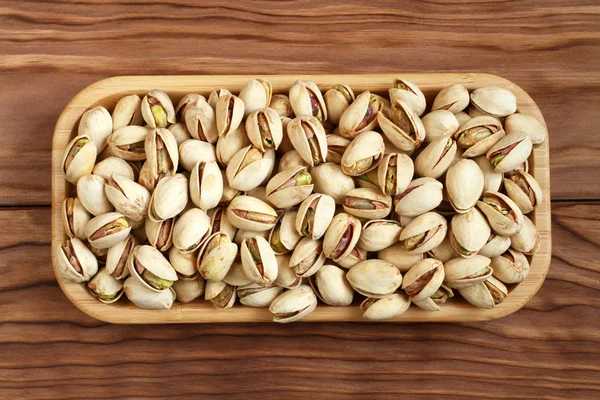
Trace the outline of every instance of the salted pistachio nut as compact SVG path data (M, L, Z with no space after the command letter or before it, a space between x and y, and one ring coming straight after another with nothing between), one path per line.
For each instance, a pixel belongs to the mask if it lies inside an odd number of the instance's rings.
M499 256L491 259L491 266L494 272L493 276L497 279L506 284L520 283L526 278L529 272L530 265L525 255L517 250L509 249L506 252Z
M189 139L179 145L179 162L181 167L186 171L191 172L195 165L200 161L205 162L212 161L216 161L217 157L215 147L210 143L194 139Z
M141 104L142 100L138 95L132 94L121 98L116 104L112 114L112 120L113 130L116 130L124 126L135 125L142 125L143 121L143 118L141 114Z
M509 237L496 234L492 232L486 243L477 254L485 256L491 259L492 258L499 256L509 249L511 246L512 237L515 237L516 235Z
M248 191L260 186L263 181L268 177L274 168L275 158L275 153L272 149L264 152L253 146L248 146L238 151L232 158L226 168L226 175L230 187L242 191Z
M131 302L138 307L145 309L156 310L167 310L171 308L176 298L175 291L171 288L157 292L149 288L139 280L133 277L130 277L124 281L123 287L124 293Z
M170 263L177 273L180 280L189 280L193 279L198 276L198 272L196 266L197 256L197 252L185 253L182 252L174 246L169 249L168 255L168 259Z
M306 163L311 167L321 163L326 162L327 154L327 143L326 134L323 126L316 117L304 116L298 116L288 123L287 128L287 135L294 148Z
M287 211L278 218L276 224L270 232L268 237L269 243L276 255L281 255L292 251L303 237L295 230L295 223L297 215L297 211Z
M127 218L133 221L142 221L147 215L151 195L145 187L126 177L118 175L112 175L106 182L104 188L105 194L107 199L114 207L116 211L121 213Z
M452 112L445 110L434 110L423 116L422 121L426 134L424 142L431 142L442 137L451 137L456 133L460 126L460 123Z
M130 275L139 281L152 291L159 292L171 288L173 282L178 280L178 276L176 271L160 251L153 247L148 245L141 245L135 247L131 253L127 261L127 265Z
M295 273L294 269L289 266L289 262L291 257L289 254L276 255L278 267L278 275L273 284L280 287L288 289L292 289L297 287L302 284L302 277L298 277Z
M64 232L71 238L78 238L84 240L86 239L85 230L85 226L90 219L92 218L90 214L85 208L77 197L73 198L69 197L63 201L61 209Z
M538 230L534 223L526 216L524 216L521 230L509 238L510 246L514 249L528 255L533 255L538 252L541 244Z
M275 210L265 202L250 196L237 196L232 199L227 208L226 214L229 221L232 225L239 229L257 231L267 231L273 228L278 216Z
M495 305L502 303L508 294L508 291L505 285L501 282L493 277L491 277L484 281L458 290L458 291L462 297L474 306L487 309L491 309L495 307Z
M90 174L81 177L77 183L77 196L85 209L92 215L96 216L114 211L114 207L108 199L105 193L105 180L99 176Z
M449 238L450 243L456 252L462 257L469 258L475 256L485 245L491 233L491 229L484 215L477 209L477 208L473 208L466 213L456 215L452 217Z
M412 253L425 253L440 245L446 236L447 228L447 224L446 219L437 213L433 212L427 212L417 217L404 228L400 234L399 240L404 243L405 247Z
M326 257L336 261L348 255L357 244L361 234L361 222L355 217L346 213L340 213L334 216L323 238L323 251Z
M519 232L523 224L523 215L519 207L507 196L498 192L485 192L478 202L477 206L486 217L491 228L495 233L506 236L511 236Z
M458 145L465 150L462 156L468 158L484 155L501 139L506 135L501 123L492 117L486 116L480 116L471 119L461 126L459 130L454 135Z
M436 179L442 176L447 171L455 157L457 149L456 141L450 137L444 136L431 141L419 154L415 159L414 164L414 168L417 175L424 177L430 177Z
M366 251L373 252L382 250L398 242L402 229L399 222L391 220L379 219L374 219L366 222L362 227L357 245Z
M443 187L442 183L433 178L425 177L415 179L410 183L405 191L394 197L395 211L399 216L415 217L424 213L432 210L439 206L442 201L443 197L442 191Z
M267 240L261 236L256 236L244 239L241 245L240 250L242 265L247 277L253 282L265 286L271 285L277 277L278 269L276 257Z
M383 193L394 196L404 192L413 178L414 172L414 167L412 159L408 155L399 153L392 153L384 156L377 168L377 183Z
M204 296L206 300L210 301L215 308L220 309L227 309L231 308L234 304L236 300L236 288L222 281L207 281L205 287L205 291Z
M317 307L317 298L313 290L307 285L301 285L296 288L284 292L272 301L269 307L269 311L273 314L273 321L280 323L287 323L296 321L311 313Z
M93 218L86 224L85 231L88 242L94 247L101 249L106 249L125 239L129 234L131 230L131 227L123 215L116 212L110 212Z
M346 273L344 270L334 265L326 264L321 267L317 273L309 278L309 283L316 295L320 299L325 303L332 306L348 306L352 303L354 295L354 291L345 277Z
M363 312L362 316L364 320L376 321L387 320L395 318L405 313L408 309L411 303L411 302L406 295L399 293L393 293L381 298L367 298L361 303L360 308Z
M238 246L231 240L227 234L221 232L217 232L209 237L200 248L197 259L197 268L201 276L208 281L221 281L226 277L238 254Z
M355 291L367 297L380 298L395 292L400 286L402 282L402 275L398 269L392 264L384 260L373 259L360 262L355 265L347 272L346 277Z
M327 90L324 96L324 99L328 113L328 121L335 125L338 125L341 117L344 112L355 99L354 91L347 85L338 84Z
M536 145L543 143L547 136L547 131L537 118L521 113L515 113L507 117L505 121L505 129L508 135L509 134L516 131L521 131L525 132L530 136L532 144Z
M148 242L154 247L161 251L167 251L173 246L173 235L175 220L177 218L171 218L160 221L153 221L148 218L146 218L144 222L144 227Z
M276 111L270 108L261 108L249 114L245 124L248 137L254 146L263 151L270 149L276 150L283 139L283 132L282 123L280 118Z
M244 87L240 90L239 97L244 103L245 105L244 117L249 117L249 115L257 110L265 108L269 106L272 96L272 87L269 81L261 79L252 79L246 83Z
M406 103L419 117L424 113L426 106L426 100L424 95L420 89L413 83L403 79L397 79L392 88L389 89L389 96L392 103L400 101Z
M543 202L543 192L541 187L534 177L526 172L516 171L506 178L503 181L506 192L508 196L519 208L524 215L534 210L537 206Z
M353 139L361 133L367 131L373 130L377 125L377 113L383 109L383 105L378 98L373 95L368 91L365 91L356 97L356 98L346 109L341 115L339 119L339 134L344 137L349 139Z
M489 160L484 156L480 156L473 159L478 165L482 172L484 176L484 192L498 192L503 184L503 173L495 172L493 166Z
M107 252L105 266L106 264L106 272L120 280L125 279L129 274L127 266L127 260L132 251L139 242L131 235L122 241L109 248Z
M311 81L306 81L298 80L290 87L289 94L289 100L294 113L297 116L309 116L314 117L319 121L326 121L328 116L327 113L327 109L321 91L315 83Z
M90 136L84 135L75 137L66 147L61 163L62 169L66 180L71 183L76 184L81 177L92 173L96 161L97 151L96 146Z
M288 96L284 94L275 94L271 96L271 100L268 107L276 111L281 118L287 118L289 119L294 117L293 109L292 109L290 100Z
M332 197L337 205L342 205L345 198L346 193L355 188L355 184L353 179L345 174L343 172L340 166L331 162L326 162L311 168L310 173L315 192L324 194Z
M308 237L305 237L298 243L291 256L289 263L289 267L293 269L298 277L308 277L315 274L320 269L324 263L326 258L323 252L323 245L321 240L315 240Z
M306 198L300 205L296 218L295 226L298 233L303 236L310 237L313 239L318 239L322 237L331 222L335 212L335 202L331 196L318 193L314 193Z
M377 258L391 263L403 273L407 272L413 265L422 260L426 255L422 253L411 253L403 243L397 243L377 252Z
M418 301L413 301L414 304L418 306L418 307L427 311L441 311L440 305L445 303L448 299L454 296L453 290L449 287L444 284L442 284L438 290L431 296L422 300Z
M210 94L209 93L208 104L214 109L216 109L216 105L218 100L221 96L228 95L232 94L229 90L222 88L213 90Z
M150 131L148 128L134 125L130 125L115 129L111 135L107 139L107 144L110 150L115 156L128 161L141 161L146 159L145 146L145 140Z
M195 139L207 142L213 144L217 143L218 135L215 110L203 99L194 105L186 109L184 121L187 129L191 136Z
M464 213L474 207L483 192L484 181L484 177L482 172L478 165L473 160L465 159L458 162L449 168L446 174L446 189L448 198L455 210L459 213Z
M222 136L217 140L216 149L216 158L221 166L227 166L233 157L237 152L251 144L247 134L246 133L246 129L244 125L240 125L237 129L231 132L226 136Z
M176 295L177 301L183 304L189 303L196 299L201 297L204 293L205 287L205 282L203 278L199 275L195 277L190 279L180 279L173 284L172 288Z
M136 174L131 164L124 160L115 156L111 156L97 163L92 170L92 174L102 177L105 181L109 179L113 174L124 176L132 180L136 180Z
M358 263L367 259L367 252L357 246L355 246L348 255L337 260L337 264L342 268L349 269Z
M112 118L107 109L101 106L97 106L87 111L82 115L78 128L78 136L83 136L91 138L96 147L97 155L107 146L107 138L113 131L113 125Z
M405 273L402 284L402 288L411 301L421 301L431 297L440 287L444 279L444 267L441 261L431 258L427 258L420 261L411 267L409 271Z
M458 84L454 84L444 87L436 96L432 105L432 110L446 110L454 114L456 114L467 108L470 102L470 98L468 90L462 85Z
M327 161L340 165L342 157L346 149L351 142L351 140L343 137L338 134L331 134L326 136L327 148Z
M269 307L273 300L281 294L283 290L283 287L273 286L262 286L256 283L253 283L237 288L237 296L239 299L241 304L252 307L256 307L265 308Z
M188 180L184 174L179 173L177 174L163 177L158 183L151 197L148 209L148 215L149 219L155 222L175 217L183 211L188 202Z
M392 115L390 120L383 112L378 112L377 119L379 126L389 141L400 150L406 152L410 152L418 148L425 139L426 135L426 131L420 118L406 103L399 101L392 102Z
M205 211L198 208L191 208L179 216L176 221L173 228L173 245L183 253L192 253L199 249L210 233L210 220Z
M270 179L266 187L266 196L268 201L277 207L283 209L297 205L308 197L312 192L314 187L311 175L304 166L298 166L281 171Z
M105 304L110 304L118 301L123 294L123 282L117 279L106 271L106 268L102 268L97 273L87 284L89 292L101 302Z
M385 146L381 134L374 131L364 131L354 138L345 150L340 163L342 170L346 175L353 176L358 176L366 173L376 168L384 155Z
M218 137L225 136L234 131L239 127L244 117L245 109L245 105L242 99L229 93L221 96L217 101L215 107L215 114Z
M168 125L176 122L175 110L172 102L167 94L164 91L157 89L152 90L142 99L141 108L142 115L144 120L150 128L166 128Z
M461 289L484 281L492 276L493 270L490 265L492 261L488 258L480 255L476 255L471 258L464 258L460 257L450 260L444 264L445 275L444 282L450 287L454 289Z
M493 165L496 172L507 172L516 169L524 162L528 159L532 151L532 147L531 138L524 132L517 131L505 136L499 141L487 152L486 156Z
M493 86L486 86L486 87L475 89L471 94L471 103L480 110L488 114L498 117L504 117L515 113L517 109L517 105L516 98L512 92L506 89Z
M215 161L198 161L191 172L189 182L189 190L190 198L197 207L205 211L215 208L221 201L223 194L223 178L220 169Z
M194 93L190 93L182 97L175 107L176 120L181 122L185 122L185 117L188 110L199 105L202 102L206 102L206 98L200 94Z
M360 218L373 219L384 219L390 214L392 207L392 200L391 196L381 193L381 191L375 189L359 188L348 192L344 201L343 207L346 212Z
M89 281L98 271L98 262L95 256L79 238L67 238L65 242L58 244L56 249L57 265L65 278L77 283Z

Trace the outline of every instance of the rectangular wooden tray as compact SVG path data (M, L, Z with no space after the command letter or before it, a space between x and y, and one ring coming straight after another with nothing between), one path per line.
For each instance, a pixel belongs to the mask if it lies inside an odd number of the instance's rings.
M57 267L56 256L57 245L65 239L61 217L61 204L68 194L74 195L74 188L65 181L60 165L65 147L76 134L80 117L88 109L101 105L112 111L117 101L125 95L136 94L142 96L152 89L159 88L168 93L175 104L187 93L198 93L207 96L214 89L225 88L237 93L248 80L259 77L271 81L274 93L287 93L290 86L296 79L313 80L324 91L338 83L348 84L357 94L367 89L384 95L397 77L401 77L413 82L422 90L430 105L434 96L445 86L456 83L462 84L470 90L491 85L505 88L514 93L517 99L519 112L535 117L545 126L541 112L527 93L512 82L494 75L478 73L454 74L420 73L414 74L343 75L191 76L125 76L106 79L87 87L71 100L58 119L54 133L52 156L52 261L56 277L63 291L72 303L85 313L100 320L113 323L187 323L222 322L256 322L271 321L272 316L267 309L259 309L237 305L227 310L217 310L209 302L197 301L184 305L177 303L168 311L144 310L136 307L125 299L111 305L102 304L91 296L84 285L73 283L63 278ZM413 306L403 315L390 321L401 322L477 321L496 319L512 313L524 306L539 289L548 271L551 258L551 231L549 159L549 144L548 140L535 148L529 161L530 171L542 187L545 199L534 212L532 218L540 232L541 248L531 261L529 274L526 280L513 289L503 303L490 310L477 308L455 298L443 305L441 312L428 312ZM363 321L359 306L335 307L319 304L315 311L300 321Z

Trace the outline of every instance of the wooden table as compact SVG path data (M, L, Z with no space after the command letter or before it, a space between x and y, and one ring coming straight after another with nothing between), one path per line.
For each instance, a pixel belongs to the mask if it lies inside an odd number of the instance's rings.
M5 229L0 238L0 398L14 399L83 398L272 398L367 398L458 399L600 399L600 222L600 138L598 127L600 96L600 8L597 0L485 2L447 1L373 1L368 4L312 1L242 2L208 1L202 6L188 0L168 0L152 5L136 1L55 1L2 1L0 8L0 89L0 225ZM107 76L128 74L341 73L477 71L501 74L527 90L543 111L550 131L553 214L553 261L548 278L537 296L522 311L495 322L463 324L370 324L354 323L277 325L273 324L150 326L112 326L91 319L71 305L56 284L50 263L50 162L51 136L55 121L69 99L86 86Z

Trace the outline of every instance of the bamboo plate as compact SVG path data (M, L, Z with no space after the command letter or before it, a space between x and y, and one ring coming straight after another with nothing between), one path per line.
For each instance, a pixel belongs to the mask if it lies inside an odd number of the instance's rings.
M139 309L125 299L111 305L102 304L91 296L84 285L73 283L63 278L57 267L56 248L66 237L61 220L61 205L67 194L74 195L74 187L65 181L60 165L65 147L76 134L80 117L88 109L101 105L111 111L121 97L131 94L145 95L151 89L160 88L169 94L175 105L187 93L199 93L208 97L210 91L223 87L235 92L239 91L247 81L258 76L137 76L115 77L100 81L86 88L71 100L58 119L53 137L52 164L53 199L52 204L52 258L55 274L62 290L73 304L88 315L103 321L113 323L193 323L216 322L256 322L271 321L271 315L267 309L259 309L237 305L228 310L217 310L207 301L197 301L184 305L175 302L171 310L160 311ZM534 212L532 218L540 233L541 247L530 263L530 271L525 281L513 288L503 303L491 310L479 309L455 298L442 305L442 312L428 312L413 306L405 314L392 320L396 322L475 321L496 319L517 311L528 302L541 286L549 269L551 254L551 232L549 161L549 144L547 139L543 144L535 147L529 161L530 170L543 189L544 199ZM466 74L338 75L283 75L261 76L272 83L274 93L286 93L293 82L298 79L315 81L323 91L338 83L348 84L357 94L367 89L383 95L397 77L401 77L413 82L422 90L430 104L437 92L449 84L460 83L470 90L489 85L499 86L510 90L516 95L519 112L535 117L545 126L541 112L528 94L519 87L506 79L491 74L470 73ZM315 310L301 321L363 321L358 305L347 307L334 307L320 304Z

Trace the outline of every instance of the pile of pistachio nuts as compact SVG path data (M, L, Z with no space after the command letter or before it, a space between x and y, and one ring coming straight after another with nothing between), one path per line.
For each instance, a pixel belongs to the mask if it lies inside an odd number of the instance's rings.
M76 187L76 197L65 198L62 208L66 240L57 247L57 264L66 279L87 284L90 293L103 303L116 303L124 295L136 306L147 309L170 309L175 302L209 301L218 309L229 309L237 302L249 307L268 307L276 322L293 322L311 313L319 304L360 307L366 320L391 319L404 313L411 304L429 311L443 310L442 304L457 293L472 305L489 309L505 300L512 286L527 278L530 257L540 248L539 233L528 216L542 201L542 189L527 169L532 147L544 141L547 132L537 119L517 112L516 98L509 90L489 86L470 91L458 83L443 88L429 105L419 87L403 79L391 82L388 93L355 92L345 84L322 88L309 81L290 82L289 92L273 94L270 82L254 78L235 95L226 89L183 96L176 106L166 92L156 89L141 97L135 94L122 97L111 112L99 105L82 115L76 136L67 146L62 163L65 179Z

